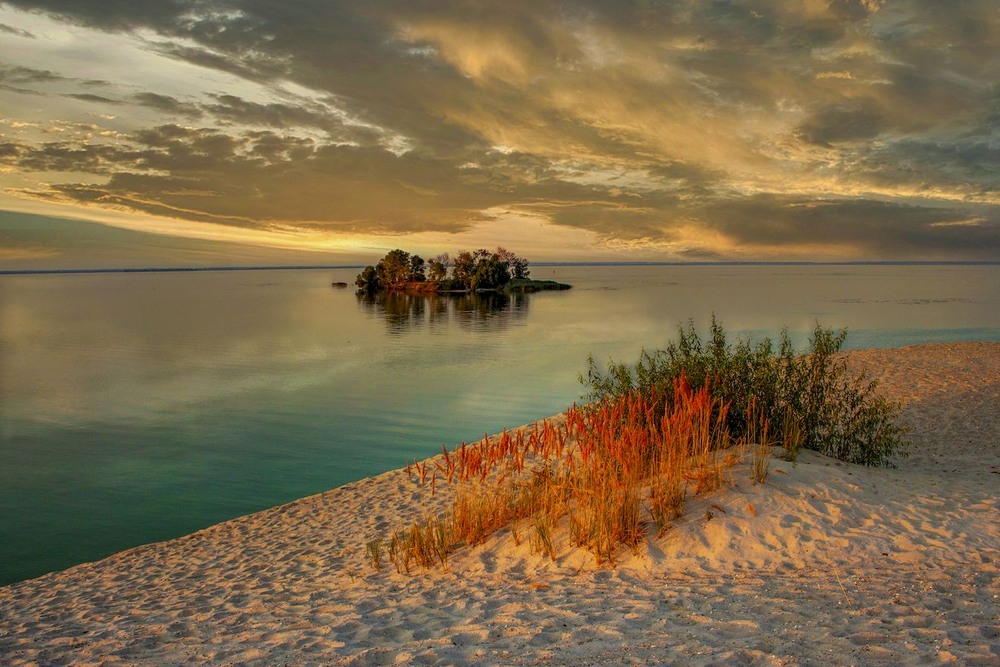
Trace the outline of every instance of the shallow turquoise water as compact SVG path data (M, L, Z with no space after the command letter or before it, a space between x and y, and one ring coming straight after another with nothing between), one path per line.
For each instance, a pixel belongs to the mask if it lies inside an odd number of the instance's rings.
M801 342L816 323L849 330L848 348L956 340L1000 340L1000 265L845 266L533 266L532 277L570 282L575 289L501 301L415 297L369 305L349 291L330 288L331 280L353 281L355 270L164 274L0 276L0 585L98 558L127 547L181 535L215 523L385 471L457 443L556 413L580 398L585 358L634 360L642 347L656 348L672 338L678 323L692 316L703 331L713 312L733 335L774 335L785 324Z

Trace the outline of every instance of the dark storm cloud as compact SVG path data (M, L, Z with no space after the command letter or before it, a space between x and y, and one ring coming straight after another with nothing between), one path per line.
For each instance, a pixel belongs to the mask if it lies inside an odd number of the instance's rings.
M12 142L5 144L0 153L0 164L15 166L22 170L37 172L83 172L91 174L104 175L136 164L134 155L130 157L115 147L103 145L84 145L73 142L52 142L35 145L19 145Z
M3 32L21 37L32 39L36 39L35 35L28 31L0 23L0 32Z
M302 129L312 129L321 130L330 142L370 146L378 145L385 136L375 128L351 123L335 110L320 103L301 101L297 104L272 102L265 104L248 101L232 94L212 95L217 103L200 105L203 111L224 123L231 124L266 127L285 130Z
M566 203L550 213L561 224L584 227L600 233L616 222L622 226L616 237L624 241L651 239L675 241L683 246L678 252L691 259L718 259L726 256L708 244L700 244L686 233L692 223L724 237L730 247L759 249L770 248L778 252L809 246L816 252L850 249L855 257L869 252L875 256L923 259L946 256L993 260L1000 252L1000 215L995 207L961 203L935 206L901 204L871 199L824 200L806 197L758 195L751 197L706 199L697 201L663 198L644 206L639 202L616 202L611 200L582 204Z
M145 106L164 112L170 115L181 116L196 118L202 116L202 112L195 104L183 102L171 96L158 94L151 92L144 92L132 95L131 100L136 103Z
M785 1L659 0L508 3L480 0L338 2L313 0L204 2L193 0L15 0L9 4L114 33L142 29L156 53L276 88L290 82L304 93L266 100L221 90L197 98L160 91L64 93L95 104L128 102L200 125L161 124L138 130L112 146L14 143L0 159L17 169L75 171L109 176L105 184L52 186L52 197L249 226L283 225L377 231L461 230L497 206L533 213L613 242L661 244L689 257L716 257L723 247L768 247L779 253L823 246L851 247L860 256L997 256L997 245L1000 19L991 0L883 2L879 0ZM0 68L0 85L23 87L61 81L56 71Z
M283 61L271 59L261 54L252 52L244 53L238 52L230 54L216 52L208 49L164 43L156 45L155 51L184 62L229 73L248 80L267 80L287 74L288 70Z
M146 26L154 26L173 21L187 6L195 4L184 0L47 0L39 2L30 0L9 2L12 6L49 13L76 23L108 30L115 30Z
M559 181L546 171L545 164L528 156L497 156L487 168L455 167L451 162L413 153L400 156L376 147L318 145L312 140L259 131L235 136L211 129L167 125L134 133L128 146L77 147L55 142L37 146L8 144L0 154L0 163L30 171L65 171L70 165L93 174L111 174L108 183L101 185L57 184L46 197L53 200L103 204L163 215L179 215L191 219L262 228L292 220L304 221L298 225L335 231L370 231L375 233L461 230L482 216L479 211L508 202L512 193L529 203L557 198L577 200L590 194L590 188Z
M19 87L0 83L0 90L4 90L12 92L17 94L24 95L33 95L40 96L44 94L32 89Z
M950 187L967 196L975 195L1000 197L1000 148L994 138L984 135L935 142L923 140L901 140L888 147L871 149L858 158L858 169L866 171L869 178L874 182L891 185L906 184L921 190Z
M878 136L885 128L886 120L883 114L871 104L851 107L833 107L822 109L799 126L799 134L805 141L826 146L831 146L836 143L871 139Z
M25 84L42 83L61 82L71 80L50 70L42 70L20 66L10 66L0 63L0 82L11 84Z
M218 117L243 123L258 124L272 127L283 128L299 126L323 127L329 124L327 118L313 110L290 104L276 103L262 104L248 101L232 95L216 95L217 104L207 105L206 109Z
M123 103L119 100L116 100L103 96L90 93L73 93L66 96L83 101L115 105Z
M291 220L324 221L329 229L351 230L371 227L373 231L449 229L469 223L476 211L502 201L489 186L475 185L464 191L446 187L450 182L465 176L444 162L413 156L398 157L383 150L313 145L311 141L259 131L238 138L211 129L193 129L172 125L139 132L133 138L135 149L107 146L76 147L59 142L35 146L5 145L0 154L1 163L32 171L85 171L95 174L113 174L105 185L55 185L47 198L84 203L100 203L158 214L183 214L185 218L264 228L274 222Z
M878 249L882 253L902 252L906 255L919 257L929 248L946 247L951 251L971 257L988 258L1000 251L1000 216L994 211L980 207L959 205L928 207L862 199L834 201L766 195L732 202L715 204L716 210L706 210L706 216L718 221L714 226L739 243L753 243L778 246L810 243L836 245L849 244ZM757 221L751 228L741 222L748 219Z

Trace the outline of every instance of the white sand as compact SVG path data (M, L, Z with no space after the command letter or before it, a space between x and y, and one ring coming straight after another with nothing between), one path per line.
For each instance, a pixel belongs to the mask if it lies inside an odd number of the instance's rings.
M432 570L405 577L389 569L375 575L366 563L360 543L365 536L413 518L421 493L401 470L220 525L177 540L137 548L101 561L0 589L0 665L248 664L279 665L485 664L617 665L621 664L738 665L1000 665L1000 344L944 344L850 353L850 362L878 376L886 393L906 401L903 418L912 429L913 455L894 470L857 467L805 452L795 465L775 459L767 485L751 485L744 470L735 469L736 488L691 502L682 525L623 556L616 569L595 568L588 554L563 546L557 564L532 554L503 532L481 547L457 553L448 572Z

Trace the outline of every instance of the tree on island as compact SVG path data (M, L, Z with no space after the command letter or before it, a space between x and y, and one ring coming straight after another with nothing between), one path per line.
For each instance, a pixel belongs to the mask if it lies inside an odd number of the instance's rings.
M412 255L410 258L410 268L409 281L414 282L420 282L426 280L425 269L426 261L417 255Z
M412 271L411 258L410 254L402 250L396 249L389 252L377 265L375 269L379 284L391 287L409 281Z
M450 262L449 253L444 253L428 261L428 268L427 279L433 282L441 282L447 278L447 268Z
M501 261L506 263L512 279L528 279L530 271L528 269L528 261L518 256L502 247L498 247L496 254Z
M383 290L400 290L419 287L421 291L452 290L494 290L503 288L514 279L526 280L529 274L528 261L499 246L494 253L481 248L473 252L462 251L452 260L446 252L427 262L420 257L399 249L391 250L374 266L368 265L357 277L355 283L359 290L371 293ZM451 278L447 277L450 264Z

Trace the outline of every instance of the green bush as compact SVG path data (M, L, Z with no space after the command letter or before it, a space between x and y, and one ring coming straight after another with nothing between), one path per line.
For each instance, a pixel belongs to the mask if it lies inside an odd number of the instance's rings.
M733 438L746 434L748 407L751 402L768 418L773 436L782 441L788 435L805 447L848 462L874 466L893 466L892 457L906 455L905 431L896 421L901 406L876 392L877 382L849 374L843 357L838 355L846 338L846 329L836 333L817 324L805 353L796 352L786 329L782 331L777 351L768 337L756 343L742 338L733 345L728 342L725 331L713 316L708 340L703 342L691 321L678 327L678 338L659 351L643 351L634 365L611 361L603 373L590 355L586 375L579 378L589 389L586 399L599 401L637 390L657 390L667 402L674 379L684 377L696 390L707 382L713 395L729 406L726 423Z

